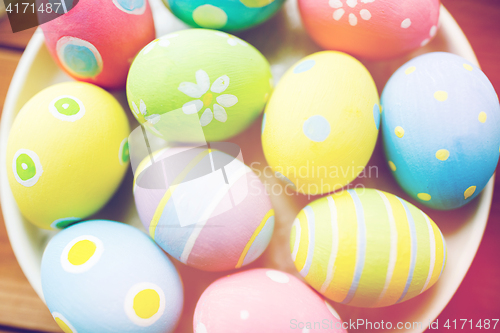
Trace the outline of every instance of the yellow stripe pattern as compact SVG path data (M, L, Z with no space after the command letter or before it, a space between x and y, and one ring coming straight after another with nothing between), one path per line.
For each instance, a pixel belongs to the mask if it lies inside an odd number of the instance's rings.
M170 199L172 194L175 189L176 185L171 185L167 190L156 209L149 227L150 236L154 239L155 235L155 231L166 204ZM204 149L192 160L190 162L186 167L176 178L173 183L178 184L182 182L193 168L208 154L212 151L209 149Z
M299 237L294 240L296 245L298 241L298 250L297 255L295 261L296 269L300 272L304 266L306 261L309 242L308 237L308 225L306 216L303 210L298 213L297 219L295 223L299 224L301 232Z
M314 246L311 265L305 279L314 288L333 301L343 302L350 289L352 298L348 304L361 307L379 307L395 304L398 300L403 301L410 299L431 287L438 280L446 259L444 238L436 224L415 206L389 193L370 189L356 189L355 191L361 203L366 231L366 238L361 238L366 244L359 244L357 213L352 196L346 191L316 200L308 205L314 215L314 226L308 227L307 215L302 210L298 215L293 227L290 241L291 253L296 249L295 265L298 271L303 270L308 254L310 232L314 229ZM366 247L362 272L357 285L353 285L358 250ZM413 270L409 270L413 255ZM337 226L338 230L332 230L332 226ZM338 242L337 248L332 242Z
M235 268L240 268L243 264L245 258L251 246L261 231L264 227L266 223L271 216L274 216L274 211L275 210L271 209L266 214L257 228L252 235L250 239L247 243L239 259Z

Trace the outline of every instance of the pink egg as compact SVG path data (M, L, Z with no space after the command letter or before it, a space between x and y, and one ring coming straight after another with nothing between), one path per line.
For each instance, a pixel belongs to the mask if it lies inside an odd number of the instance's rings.
M140 218L152 238L169 254L186 265L208 271L221 271L235 269L250 263L256 259L263 253L270 241L274 228L274 211L265 188L257 175L241 161L222 152L199 148L181 147L161 150L152 154L156 166L152 166L150 157L146 157L135 172L134 197Z
M46 44L52 56L59 66L69 75L78 80L95 84L107 88L121 88L125 86L127 74L132 61L137 53L155 37L155 31L152 14L147 0L109 0L105 1L95 0L80 0L76 6L66 14L41 26L45 36Z
M277 333L288 332L310 333L317 332L347 332L338 314L325 300L304 283L290 274L271 269L254 269L230 275L217 280L206 289L198 301L195 311L193 323L195 333L208 333L215 332L219 333L234 332L244 333L269 332Z
M387 59L402 55L427 44L436 35L439 15L440 4L439 0L345 0L299 0L299 7L303 22L310 36L321 46L327 49L343 51L359 57L374 59Z

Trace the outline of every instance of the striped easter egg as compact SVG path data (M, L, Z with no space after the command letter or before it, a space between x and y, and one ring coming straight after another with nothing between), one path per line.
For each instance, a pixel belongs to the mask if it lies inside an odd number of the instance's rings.
M403 302L416 296L428 289L439 279L445 266L446 258L446 247L444 238L440 230L430 218L418 208L397 196L374 189L354 189L324 197L311 203L300 212L293 224L290 242L292 257L297 269L310 285L326 297L336 302L361 307L381 307Z
M202 148L178 147L160 150L145 158L138 166L135 172L134 187L134 197L140 218L152 238L169 254L186 265L208 271L221 271L235 269L254 261L263 253L270 241L274 228L274 211L264 186L256 174L241 161L223 152Z

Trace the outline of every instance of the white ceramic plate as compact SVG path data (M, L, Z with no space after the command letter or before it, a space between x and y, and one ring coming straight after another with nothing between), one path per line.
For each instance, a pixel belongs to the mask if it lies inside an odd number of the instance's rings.
M452 297L469 268L481 240L487 220L493 193L493 178L476 200L461 209L447 212L433 211L421 206L440 227L446 239L448 250L447 267L438 283L424 294L404 303L385 308L373 309L356 308L338 304L333 304L344 321L363 319L373 322L390 321L395 325L399 322L420 322L422 326L406 330L408 332L423 332L428 322L436 318ZM36 228L22 217L10 190L7 179L5 155L9 130L17 113L28 99L44 88L59 82L71 80L55 64L44 45L42 32L37 30L22 57L10 86L3 112L0 141L1 203L8 233L15 254L27 278L39 296L43 299L40 277L40 262L46 244L54 233ZM238 35L254 45L269 59L276 82L290 66L303 57L319 50L303 30L295 1L289 0L282 11L275 18L252 30ZM267 170L261 177L270 192L277 216L275 233L268 249L262 257L249 267L272 267L287 271L298 276L290 256L288 239L292 221L301 208L314 199L301 195L288 196L276 194L279 182ZM391 74L405 62L419 54L434 51L445 51L457 54L476 64L477 60L465 36L447 10L442 6L439 33L430 44L408 56L385 62L364 62L373 75L380 93ZM228 273L210 273L198 271L176 263L184 281L186 296L186 305L178 332L192 332L192 314L198 298L205 288L215 279ZM131 171L117 194L105 208L93 217L122 221L142 228L133 203L131 187ZM231 141L240 145L245 161L263 172L266 166L260 143L260 122L256 122L252 127ZM379 142L369 165L378 167L378 176L366 179L357 179L356 183L388 191L404 198L409 199L396 184L389 171ZM151 0L158 36L187 27L166 10L159 0ZM128 110L124 92L115 92L116 96ZM133 126L138 126L129 113Z

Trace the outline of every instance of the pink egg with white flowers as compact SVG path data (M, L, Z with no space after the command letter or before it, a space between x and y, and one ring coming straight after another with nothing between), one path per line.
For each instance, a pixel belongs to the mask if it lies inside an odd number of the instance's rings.
M319 0L298 0L302 20L309 34L318 44L326 49L343 51L358 57L377 60L394 58L426 45L436 34L438 27L440 0Z
M47 46L56 63L70 76L77 80L92 83L105 88L121 88L125 87L127 75L131 64L137 53L145 46L155 38L155 29L151 9L147 0L80 0L76 6L67 13L53 20L41 25Z
M333 307L309 287L297 278L287 273L271 269L251 269L250 270L226 276L215 281L204 291L196 306L193 322L194 333L227 333L231 332L246 333L266 332L281 333L289 332L294 333L312 333L316 332L341 333L347 332L346 327Z

